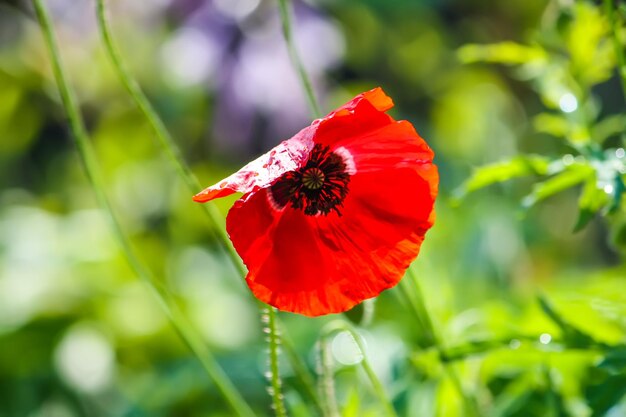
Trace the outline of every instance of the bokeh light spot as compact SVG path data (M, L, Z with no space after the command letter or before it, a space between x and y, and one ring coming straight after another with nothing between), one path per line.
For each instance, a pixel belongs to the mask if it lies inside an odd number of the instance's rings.
M539 338L540 343L546 345L550 343L552 339L552 337L551 335L547 333L544 333L540 335Z
M578 101L574 95L570 93L565 93L559 100L559 107L563 112L568 113L574 112L578 107Z
M112 379L114 367L114 354L111 344L103 334L92 327L84 324L79 324L69 329L57 347L54 356L56 368L64 381L73 388L81 392L93 393L101 391L108 386Z
M333 356L336 361L344 365L352 365L360 363L363 359L363 355L359 350L355 340L351 334L345 330L336 334L332 341L331 345Z

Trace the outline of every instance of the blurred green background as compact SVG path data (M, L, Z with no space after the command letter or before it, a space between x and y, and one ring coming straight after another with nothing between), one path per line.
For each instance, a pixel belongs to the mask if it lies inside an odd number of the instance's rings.
M373 317L359 328L367 345L367 355L400 416L466 416L468 411L448 370L453 369L483 416L626 416L626 281L620 253L625 234L619 209L609 220L597 215L581 230L573 232L579 215L579 189L568 189L526 209L520 202L532 191L536 176L494 185L456 200L460 187L476 167L525 154L539 154L565 162L597 133L602 119L617 114L604 127L605 149L622 147L624 99L615 67L608 20L600 4L570 1L402 0L310 0L293 2L296 43L325 112L361 92L380 85L396 101L393 117L410 120L435 151L441 176L436 225L429 233L414 268L451 364L440 358L395 287L375 299ZM42 37L29 1L0 1L0 417L143 416L227 416L234 415L170 325L157 302L129 268L94 197L72 142ZM152 132L119 83L101 45L93 0L47 0L58 36L61 53L90 131L114 206L143 261L172 293L256 415L272 415L266 388L267 355L262 323L254 299L213 236L211 225L154 140ZM130 67L203 184L210 185L310 123L305 97L288 58L275 0L111 0L109 5L113 32ZM343 416L380 416L382 411L360 366L354 343L340 332L330 342L337 400ZM321 361L316 345L322 326L341 316L312 319L282 312L285 333L314 376ZM281 362L285 397L290 416L318 415L288 361ZM346 318L359 323L364 307L357 307ZM216 202L224 216L235 199ZM491 183L515 175L506 170ZM464 44L495 44L492 50Z

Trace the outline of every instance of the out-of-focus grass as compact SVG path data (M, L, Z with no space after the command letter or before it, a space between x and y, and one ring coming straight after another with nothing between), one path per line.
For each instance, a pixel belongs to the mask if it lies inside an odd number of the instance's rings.
M611 71L610 51L587 40L598 32L593 7L581 5L585 25L566 33L573 51L571 65L558 61L544 68L550 78L526 82L541 67L529 65L512 72L487 64L463 65L455 52L463 45L512 41L532 45L535 38L549 45L555 29L567 26L575 12L541 1L488 4L477 1L420 2L375 0L295 3L297 43L326 111L363 89L381 85L395 100L394 117L409 119L434 148L442 179L436 222L414 267L424 288L426 302L464 387L475 395L486 416L599 416L624 414L624 349L606 347L626 342L624 271L610 237L620 237L619 224L597 219L575 234L578 192L566 191L520 215L519 201L530 191L534 176L480 190L454 205L449 197L476 166L530 153L558 156L572 151L567 142L535 131L555 133L538 115L548 112L566 120L554 91L573 72L584 82L595 82L592 110L603 116L623 111L623 100ZM177 338L145 288L137 283L112 239L71 146L39 31L26 8L0 2L0 379L0 416L229 415L230 411ZM270 401L265 392L265 345L253 298L212 237L210 225L150 136L150 130L119 85L102 50L95 25L94 3L50 1L63 55L105 173L108 190L142 258L172 290L243 395L259 415L270 415ZM124 55L203 183L211 184L254 155L262 152L308 123L304 98L287 58L274 1L208 2L201 5L176 0L169 2L112 2L112 21ZM462 416L464 404L395 288L378 297L373 322L362 330L370 361L401 416ZM379 406L364 374L354 364L358 353L341 332L330 341L339 409L347 416L381 415ZM286 333L313 372L318 361L315 344L321 330L333 317L312 319L282 313ZM310 415L312 408L292 369L282 365L287 406L292 416ZM542 291L568 327L551 319L536 298ZM466 49L464 59L475 58L486 50ZM216 202L224 215L233 199ZM562 130L564 138L576 137L577 130ZM620 139L613 133L607 140L619 147ZM347 316L358 318L359 308Z

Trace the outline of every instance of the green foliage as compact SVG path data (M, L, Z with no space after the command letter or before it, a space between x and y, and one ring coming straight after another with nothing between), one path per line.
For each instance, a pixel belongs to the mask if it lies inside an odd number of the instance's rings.
M464 63L487 62L511 65L519 65L524 64L533 65L544 65L548 58L548 55L545 50L538 46L528 46L513 42L508 41L499 43L487 45L469 44L462 47L458 50L458 57Z
M577 2L572 7L560 11L565 21L538 36L545 41L531 46L508 42L488 45L467 45L458 50L457 55L464 63L485 62L500 63L519 67L519 75L531 81L547 108L560 109L561 113L543 112L533 117L533 127L537 133L545 133L564 140L576 153L562 156L517 156L510 160L476 169L473 174L460 188L460 196L484 186L531 174L546 175L556 175L534 185L531 192L521 202L526 209L551 196L583 183L581 194L578 202L579 212L574 231L581 231L598 212L608 213L617 210L620 204L623 185L622 175L626 172L623 162L623 148L600 147L610 139L624 134L626 123L624 114L612 114L601 117L592 94L592 87L608 80L611 76L616 62L609 20L598 7L586 2ZM535 169L526 162L530 158L542 161L541 169Z
M620 91L619 47L626 43L626 6L620 1L610 19L607 9L589 1L553 2L530 0L522 2L349 0L297 2L292 29L305 66L328 110L352 94L381 84L395 100L394 117L411 121L434 149L441 176L440 195L452 195L462 204L452 208L444 198L438 201L436 220L409 275L400 285L343 316L310 318L278 313L283 344L273 332L272 374L267 374L267 345L255 302L215 234L225 229L190 201L189 171L181 179L154 137L154 127L132 103L111 70L91 18L92 2L66 2L52 7L61 50L103 173L104 186L137 255L170 293L245 403L259 416L273 416L267 380L280 372L285 408L289 416L381 416L593 417L626 415L626 297L622 256L626 251L626 213L623 195L626 170L624 98ZM0 416L232 416L232 408L168 323L168 317L126 264L95 201L71 143L39 31L28 14L6 2L0 4ZM282 50L277 3L264 2L248 15L229 5L255 2L210 2L199 11L181 1L148 9L120 0L111 11L112 33L150 104L172 132L172 139L159 130L162 142L175 141L204 185L217 181L255 153L260 153L306 124L304 99L284 66L250 59L267 56L258 46L276 34L272 50ZM253 86L280 76L273 97L254 97ZM180 39L201 42L181 65L167 54L190 46ZM331 48L341 56L332 67L322 67ZM237 196L216 205L222 218ZM177 71L187 74L181 87L170 80ZM212 68L201 82L192 78L204 68ZM266 105L285 96L290 106ZM228 84L243 76L247 83ZM520 221L520 204L528 210ZM318 51L326 38L335 40Z
M510 180L516 178L535 174L538 175L545 175L548 173L550 162L547 158L536 155L530 155L524 156L520 155L512 159L480 167L476 169L472 175L456 192L457 197L461 198L469 193L493 184Z
M579 184L588 178L593 175L593 171L589 165L585 164L573 164L568 166L561 172L547 180L534 185L531 193L522 200L522 205L527 208L557 193Z

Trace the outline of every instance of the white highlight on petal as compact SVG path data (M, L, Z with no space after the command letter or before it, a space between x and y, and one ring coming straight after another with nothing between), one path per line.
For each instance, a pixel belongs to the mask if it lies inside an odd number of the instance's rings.
M266 188L265 191L266 196L267 200L272 208L277 212L281 212L285 209L286 205L282 207L280 207L276 201L274 199L270 188Z
M261 189L267 188L287 172L296 170L306 163L313 147L312 129L308 127L303 129L291 139L282 142L270 151L249 163L235 173L218 183L203 190L199 195L212 193L217 190L227 189L245 194L251 193L247 198Z
M349 151L344 147L338 147L332 151L340 156L341 156L346 166L347 172L350 175L354 175L357 171L353 156L350 151Z

